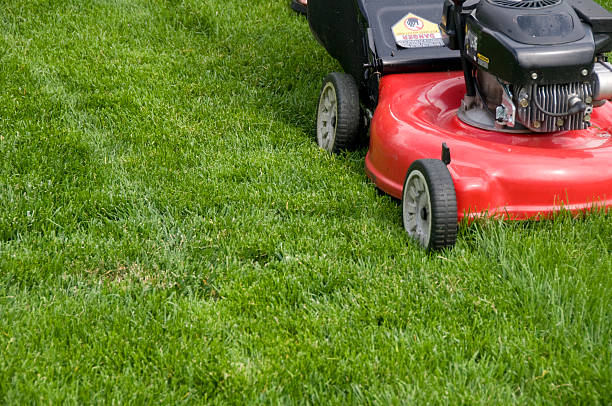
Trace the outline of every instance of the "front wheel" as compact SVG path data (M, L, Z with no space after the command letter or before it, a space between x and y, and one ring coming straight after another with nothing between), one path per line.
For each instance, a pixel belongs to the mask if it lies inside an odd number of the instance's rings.
M414 162L408 170L403 187L402 200L403 225L410 237L414 239L424 248L431 251L453 246L456 240L458 225L456 194L452 178L446 166L442 161L435 159L422 159Z

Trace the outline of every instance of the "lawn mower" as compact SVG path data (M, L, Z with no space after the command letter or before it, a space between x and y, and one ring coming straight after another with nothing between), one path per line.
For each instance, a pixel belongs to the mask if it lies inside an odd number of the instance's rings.
M381 191L401 200L403 225L410 236L429 251L454 246L459 222L485 216L517 220L547 218L562 209L577 213L612 206L612 102L612 66L605 55L612 50L612 13L590 0L308 0L308 20L313 35L346 72L329 74L324 80L317 109L316 129L318 146L333 153L358 146L363 129L369 128L369 148L365 161L366 174Z

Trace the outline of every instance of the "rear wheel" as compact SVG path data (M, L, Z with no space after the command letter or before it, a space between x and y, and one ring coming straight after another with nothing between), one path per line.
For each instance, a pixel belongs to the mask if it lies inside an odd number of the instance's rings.
M402 200L403 224L405 229L411 238L415 239L421 246L428 250L437 250L453 246L456 240L458 224L456 197L454 185L450 174L446 166L442 161L435 159L416 160L409 168L403 187Z
M342 150L355 148L358 143L360 123L360 110L358 89L353 79L350 75L342 73L331 73L325 78L320 95L317 113L316 127L317 131L317 143L321 148L336 154Z

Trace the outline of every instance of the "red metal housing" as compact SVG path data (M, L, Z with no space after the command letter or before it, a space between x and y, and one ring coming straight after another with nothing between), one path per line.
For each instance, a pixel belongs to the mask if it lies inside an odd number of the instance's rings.
M381 79L378 105L370 126L370 146L365 163L367 174L380 189L397 198L401 198L403 184L408 168L415 160L425 158L440 158L443 141L450 148L452 161L448 167L455 185L459 220L466 216L471 218L484 215L495 216L503 215L510 219L524 219L549 215L562 207L574 211L588 210L594 207L612 207L612 102L593 110L590 129L544 134L513 134L483 130L467 125L458 119L456 113L465 92L464 78L462 72L429 72L421 73L387 75Z

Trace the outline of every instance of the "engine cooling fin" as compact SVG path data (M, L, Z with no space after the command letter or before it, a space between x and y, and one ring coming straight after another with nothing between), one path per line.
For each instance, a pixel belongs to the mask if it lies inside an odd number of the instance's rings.
M517 87L513 88L520 99L523 94L530 103L525 107L519 106L517 112L519 120L535 131L544 132L550 132L566 130L579 130L588 128L590 124L590 115L592 111L592 106L586 106L583 110L573 113L568 112L568 101L573 95L581 100L592 99L593 93L591 83L576 83L541 86Z

